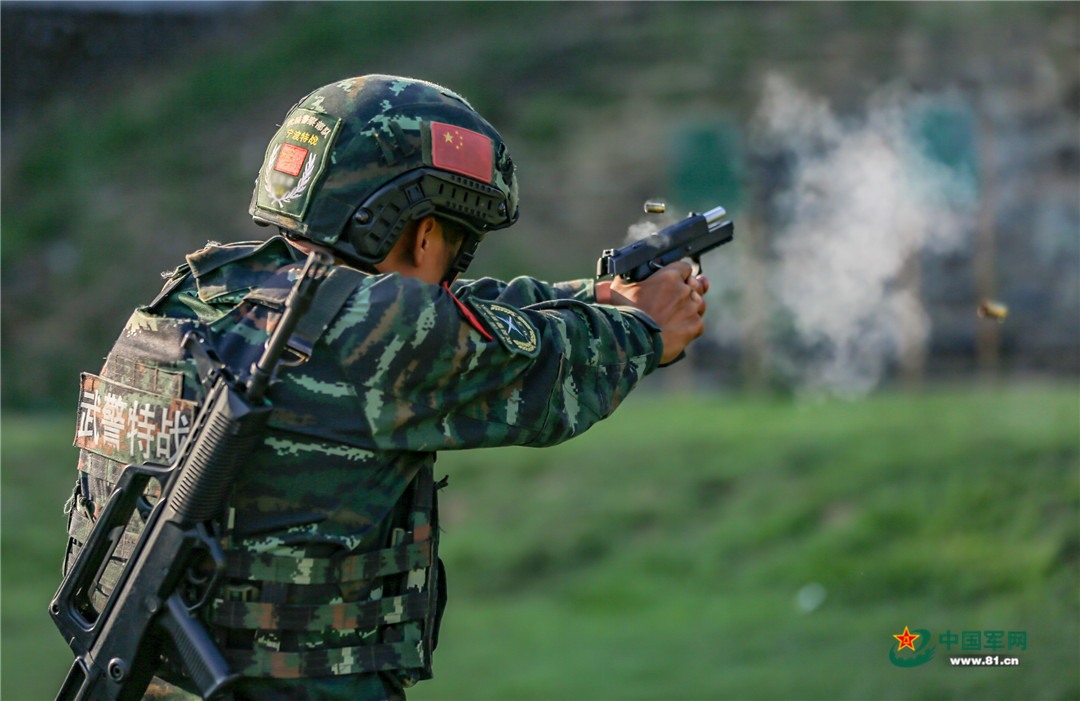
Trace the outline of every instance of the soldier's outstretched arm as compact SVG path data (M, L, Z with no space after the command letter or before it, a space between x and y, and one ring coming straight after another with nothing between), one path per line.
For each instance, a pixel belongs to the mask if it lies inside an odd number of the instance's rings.
M472 297L490 300L496 300L522 307L543 302L565 299L574 299L588 303L600 302L596 295L597 287L608 283L597 283L590 278L551 283L527 276L518 276L507 282L488 277L472 280L460 280L454 283L451 288L456 296L463 300Z
M549 301L572 299L588 303L635 307L649 314L663 329L664 343L668 356L663 359L664 363L672 362L689 342L704 332L703 318L706 308L704 297L710 283L704 275L693 275L691 264L678 261L658 271L660 278L651 281L629 282L617 277L612 281L596 281L588 279L549 283L530 277L518 277L508 282L487 278L457 283L451 288L460 299L475 298L496 301L522 307Z
M640 309L586 303L574 298L552 299L524 307L468 295L458 301L444 289L392 274L361 288L326 334L352 387L365 430L376 450L432 450L504 445L549 445L578 434L613 412L626 395L669 354L660 326ZM690 294L673 308L690 305Z

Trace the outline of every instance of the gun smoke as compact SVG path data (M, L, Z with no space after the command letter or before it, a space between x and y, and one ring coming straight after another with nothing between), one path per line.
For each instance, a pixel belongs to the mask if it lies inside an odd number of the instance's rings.
M630 243L647 238L647 237L657 233L665 227L677 222L680 219L669 213L661 214L650 214L628 227L627 235L624 243Z
M794 342L773 342L769 360L773 368L806 392L860 397L878 384L892 361L902 363L922 352L931 328L920 299L918 261L923 252L944 253L963 244L973 224L973 180L928 157L912 125L924 103L894 91L873 96L861 117L846 120L838 117L827 101L803 92L784 78L770 75L754 123L753 146L759 153L782 157L790 175L768 203L777 224L767 234L774 258L769 262L770 303L779 311Z

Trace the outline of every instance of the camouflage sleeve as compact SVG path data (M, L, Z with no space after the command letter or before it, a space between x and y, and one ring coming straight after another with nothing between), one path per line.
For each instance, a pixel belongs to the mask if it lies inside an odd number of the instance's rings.
M663 350L658 327L647 317L632 310L586 303L575 299L549 299L525 308L474 298L459 303L445 289L394 274L373 278L356 292L324 337L336 349L341 368L356 394L360 414L358 443L371 443L372 449L423 451L509 445L551 445L575 436L610 414L640 380L658 366Z
M461 299L472 297L489 300L498 300L517 307L522 307L537 303L563 299L574 299L588 303L595 303L595 282L591 279L584 279L554 283L548 283L534 278L521 276L507 282L488 278L460 281L452 286L453 292Z

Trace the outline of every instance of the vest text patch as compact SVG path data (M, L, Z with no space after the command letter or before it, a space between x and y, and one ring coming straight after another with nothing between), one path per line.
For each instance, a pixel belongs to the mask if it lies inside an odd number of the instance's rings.
M195 419L197 404L191 401L154 394L130 387L84 372L81 376L81 385L75 446L124 463L153 462L167 464L175 457L190 431Z

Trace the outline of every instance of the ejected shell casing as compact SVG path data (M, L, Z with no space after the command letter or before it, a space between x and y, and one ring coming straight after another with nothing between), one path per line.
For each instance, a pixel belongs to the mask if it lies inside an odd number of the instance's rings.
M991 318L1001 322L1005 320L1008 314L1008 310L1007 306L999 302L988 300L983 300L978 307L978 316L981 318Z
M652 214L661 214L666 212L666 205L664 202L656 201L647 201L644 205L644 212Z

